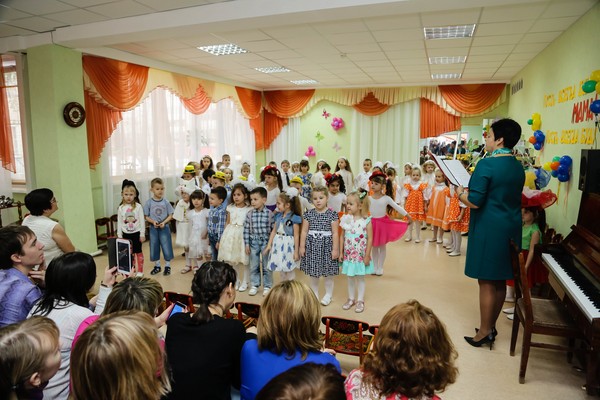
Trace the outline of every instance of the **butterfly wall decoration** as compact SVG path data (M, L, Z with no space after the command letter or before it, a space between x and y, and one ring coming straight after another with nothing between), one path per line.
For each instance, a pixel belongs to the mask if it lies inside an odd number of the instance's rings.
M336 152L339 152L342 148L336 141L332 147Z

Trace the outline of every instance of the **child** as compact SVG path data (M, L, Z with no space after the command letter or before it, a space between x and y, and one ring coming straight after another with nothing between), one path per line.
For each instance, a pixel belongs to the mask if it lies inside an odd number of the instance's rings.
M325 160L321 159L320 158L317 162L315 172L312 176L311 181L313 187L318 186L325 186L325 182L323 178L322 166L325 164Z
M336 174L328 174L324 176L326 182L329 193L327 202L327 206L338 214L339 218L345 212L346 204L346 190L345 183L342 177Z
M209 199L210 208L208 218L208 237L212 255L212 261L218 261L218 251L222 234L225 228L226 218L226 202L227 192L224 187L219 186L212 188Z
M427 183L428 183L429 187L433 187L435 183L435 172L436 166L434 161L432 160L428 160L423 163L422 167L424 172L423 175L423 181Z
M175 191L176 196L181 197L183 188L188 188L190 193L195 190L199 188L196 184L195 175L195 170L193 166L188 164L184 167L184 171L179 181L179 184Z
M352 192L348 197L347 202L347 209L348 213L341 218L340 225L343 230L343 234L340 240L340 257L339 259L342 264L342 273L348 277L348 299L342 307L345 310L349 310L352 306L356 305L355 312L360 313L364 311L364 302L365 284L364 275L374 273L374 266L371 259L372 237L373 239L371 220L369 216L369 198L366 192ZM355 298L355 284L357 284L358 295Z
M225 174L225 186L228 191L232 190L231 189L233 176L233 172L231 168L225 167L222 172Z
M426 218L427 207L430 196L430 189L427 184L421 180L421 169L416 165L412 170L411 178L410 182L403 184L402 195L404 199L405 207L414 222L414 223L409 226L408 235L405 239L406 243L412 240L412 231L414 226L415 232L415 243L420 243L420 238L421 224Z
M245 177L245 180L249 182L255 182L254 176L251 173L251 168L249 163L247 162L243 162L241 169L241 176Z
M396 305L385 314L373 343L373 350L368 352L361 367L350 372L345 382L347 400L378 399L417 399L440 400L434 391L442 391L456 380L458 373L455 363L457 353L444 325L432 311L415 300L411 300L407 303Z
M339 274L338 258L339 254L339 238L338 231L339 221L338 214L327 207L328 190L322 186L316 186L313 191L313 202L315 209L309 211L304 214L300 242L301 270L310 277L310 285L315 294L319 299L319 278L324 275L326 294L321 300L321 305L328 306L332 300L334 285L333 277Z
M450 190L447 185L446 180L441 170L437 169L434 174L435 178L435 183L431 190L431 196L426 218L426 222L432 226L433 230L433 237L428 241L432 242L436 242L439 244L443 243L444 228L442 228L445 210L446 208L446 198L450 198Z
M132 244L132 249L136 262L138 276L142 276L143 272L144 256L142 250L142 244L145 240L145 221L143 208L139 202L139 194L134 182L126 179L122 182L122 200L117 212L117 237L130 240Z
M201 188L204 184L202 176L202 165L197 162L191 161L187 164L194 167L195 175L194 179L196 188Z
M152 197L145 203L144 208L145 219L150 225L150 260L156 264L151 272L152 276L161 272L160 257L161 249L165 260L165 269L163 275L170 275L171 271L170 262L173 258L173 251L169 223L172 219L174 210L170 203L163 197L164 193L164 185L161 178L154 178L151 182L151 187Z
M404 164L403 168L404 172L404 176L402 179L401 184L402 186L406 183L410 182L413 168L413 164L409 162L408 162Z
M263 170L261 173L261 179L264 183L267 191L267 200L265 205L270 211L274 211L277 206L276 205L277 199L282 190L283 186L279 170L275 167L268 165Z
M209 197L202 190L196 190L190 196L190 204L187 216L189 220L188 229L188 251L187 256L190 260L188 265L180 272L184 274L190 271L189 266L191 266L192 270L196 271L203 262L208 260L211 254L210 245L208 239L208 217Z
M298 176L294 176L290 181L290 186L297 189L299 193L302 193L303 183L302 179ZM314 207L308 200L308 199L302 196L299 196L299 199L301 207L302 213L304 213L309 210L314 208Z
M468 207L460 200L456 190L454 190L449 205L448 214L449 228L451 232L451 246L447 246L447 253L452 257L461 255L461 249L462 233L467 232L469 228L470 208Z
M247 215L251 208L249 206L249 193L246 187L241 183L236 183L232 190L232 204L228 205L226 209L227 213L225 229L221 238L219 249L219 260L224 261L232 265L236 270L237 279L235 289L241 292L247 290L249 275L249 256L245 251L245 247L243 239L244 229L244 225ZM244 273L244 279L240 282L242 269Z
M38 316L34 316L21 322L7 325L0 329L0 399L42 399L43 391L50 379L58 372L61 362L61 356L59 340L59 330L55 322L49 318Z
M216 172L212 169L208 169L203 171L202 176L205 183L204 184L201 189L202 190L206 193L210 193L210 191L213 185L213 177L215 173Z
M189 257L189 251L188 247L189 237L189 226L188 211L190 207L190 194L194 191L187 187L180 187L181 198L177 203L173 214L173 218L176 222L176 239L175 243L176 245L184 248L184 254L187 261L183 270L189 271L191 268L191 261Z
M291 165L291 171L293 175L297 176L300 172L300 162L296 161L293 161Z
M271 252L268 264L268 269L272 271L280 271L282 280L291 280L295 279L295 270L298 266L300 260L299 253L300 227L302 223L302 212L299 199L299 193L297 189L293 188L289 188L288 190L279 194L277 202L277 212L274 217L274 224L269 241L265 249L264 254Z
M354 188L357 190L361 189L369 192L369 178L371 174L372 160L367 157L363 162L363 172L357 175L354 181Z
M222 166L225 168L229 168L231 163L231 159L229 154L223 154L222 157Z
M290 180L292 179L294 175L290 170L290 164L288 160L282 160L280 164L282 172L281 173L283 187L283 191L287 190L290 186Z
M225 207L228 205L231 197L231 190L227 188L226 183L226 176L224 172L220 171L216 171L212 177L212 188L221 187L223 187L226 191L226 196L224 200Z
M386 255L386 250L385 246L389 242L397 240L404 234L407 229L407 225L405 222L394 220L389 217L393 210L396 210L399 214L408 218L408 224L412 223L412 219L405 209L394 202L392 198L383 192L391 193L392 189L392 185L385 174L379 171L375 171L370 177L371 187L373 193L370 197L371 222L373 227L373 243L372 256L374 264L375 274L379 276L383 275L383 267Z
M201 164L201 172L203 177L204 177L203 173L207 170L209 170L209 169L214 171L215 167L212 159L209 155L205 155L202 157Z
M261 255L263 255L262 272L263 282L263 296L266 296L272 287L272 272L266 267L264 251L268 243L273 224L272 219L272 212L264 206L267 198L267 192L265 188L261 187L257 187L250 192L251 205L254 208L248 212L244 226L244 239L245 251L250 257L250 271L251 287L248 294L252 296L256 295L261 284Z
M400 204L401 202L401 195L402 191L398 187L396 170L392 167L388 167L385 172L388 177L388 179L392 184L392 192L390 196L396 203Z
M300 163L300 172L299 176L303 183L301 194L306 199L310 202L312 202L312 179L313 175L309 171L309 164L308 160L303 159Z

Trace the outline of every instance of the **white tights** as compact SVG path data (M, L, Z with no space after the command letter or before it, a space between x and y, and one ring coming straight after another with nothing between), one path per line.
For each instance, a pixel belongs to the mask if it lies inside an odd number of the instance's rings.
M332 298L333 294L334 284L334 276L324 277L325 283L325 289L326 293L325 296ZM313 291L317 297L318 299L319 297L319 278L314 277L310 277L310 286Z
M461 249L462 235L460 231L456 231L452 230L451 232L452 238L452 251L455 252L460 253Z
M249 281L250 270L249 269L249 265L245 265L241 263L237 263L233 265L235 270L236 270L237 276L237 281L239 282L243 282L247 284ZM242 271L243 273L243 280L241 279L242 275Z
M355 286L357 286L358 294L357 301L364 301L365 287L365 281L364 276L356 276L352 277L348 276L348 298L354 301L355 297Z
M433 236L431 240L432 241L437 241L438 243L442 243L443 241L444 230L440 227L436 226L433 226Z
M374 264L375 274L379 275L383 275L383 266L385 261L386 255L386 245L380 246L372 246L372 258Z
M295 279L295 270L291 270L293 271L286 272L282 271L280 274L282 282L283 281L289 280L290 281ZM318 283L317 284L318 286Z

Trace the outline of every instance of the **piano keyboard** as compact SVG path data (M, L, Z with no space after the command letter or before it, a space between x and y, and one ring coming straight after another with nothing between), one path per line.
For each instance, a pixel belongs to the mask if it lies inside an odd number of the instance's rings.
M565 268L561 267L561 263L552 255L547 253L542 253L541 256L550 270L552 271L562 285L586 316L590 323L593 319L600 318L600 298L596 290L593 286L589 287L588 280L576 267L568 268L568 273ZM567 261L572 264L572 260Z

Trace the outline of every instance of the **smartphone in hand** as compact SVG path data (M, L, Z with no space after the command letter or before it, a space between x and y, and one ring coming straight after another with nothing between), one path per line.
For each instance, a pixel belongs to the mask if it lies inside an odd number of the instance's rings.
M179 313L186 312L187 308L187 306L186 305L182 303L177 301L174 306L168 318L171 318L174 314Z

